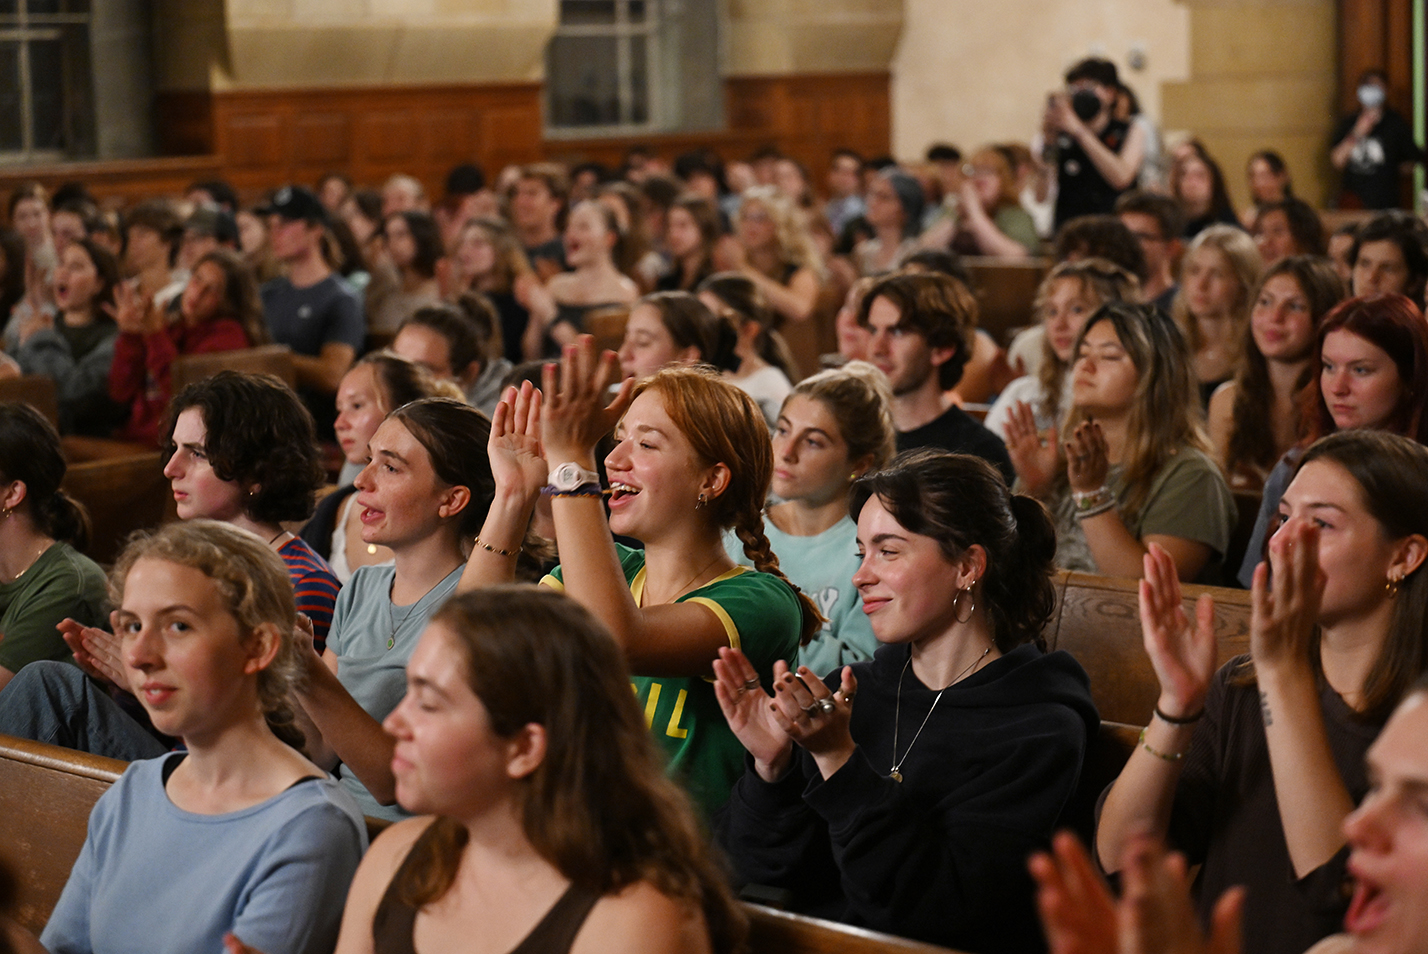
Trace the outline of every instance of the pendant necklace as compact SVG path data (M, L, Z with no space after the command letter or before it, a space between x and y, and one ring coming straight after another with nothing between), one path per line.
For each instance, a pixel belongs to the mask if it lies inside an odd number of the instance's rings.
M947 687L939 691L927 714L900 760L897 756L898 729L900 718L900 708L901 692L906 673L911 661L911 651L899 679L896 699L893 747L893 760L890 769L890 777L895 781L901 783L903 779L900 769L924 729ZM962 680L991 652L990 644L949 686Z
M430 590L410 606L401 618L397 619L393 611L394 601L390 593L395 584L395 576L389 589L388 612L390 627L389 636L386 641L386 650L394 648L396 635L400 627L404 626L417 610L419 605L431 591Z

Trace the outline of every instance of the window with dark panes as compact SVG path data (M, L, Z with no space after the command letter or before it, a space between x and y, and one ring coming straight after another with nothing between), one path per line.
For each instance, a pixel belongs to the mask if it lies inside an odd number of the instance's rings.
M560 23L547 51L546 88L547 102L546 125L556 135L609 134L715 127L722 123L717 44L717 0L560 0Z
M92 100L89 46L90 0L0 0L0 160L13 161L59 158L83 154L92 150Z

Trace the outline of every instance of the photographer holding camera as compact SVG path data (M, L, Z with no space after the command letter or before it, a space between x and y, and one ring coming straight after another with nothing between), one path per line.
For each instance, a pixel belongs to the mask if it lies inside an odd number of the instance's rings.
M1145 132L1141 126L1114 119L1112 112L1120 82L1115 64L1103 59L1089 58L1077 63L1065 74L1066 92L1049 94L1043 121L1043 134L1048 147L1046 161L1056 167L1058 189L1055 207L1055 228L1078 216L1111 213L1117 197L1136 183L1145 153Z

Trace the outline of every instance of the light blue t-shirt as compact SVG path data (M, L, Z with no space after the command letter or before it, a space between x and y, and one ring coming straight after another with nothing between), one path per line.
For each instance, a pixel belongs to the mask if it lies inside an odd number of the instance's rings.
M224 954L223 935L231 930L245 943L268 954L328 954L335 945L347 890L367 844L366 825L355 803L333 778L307 779L248 809L217 815L194 814L175 807L164 789L164 766L186 753L176 752L154 759L132 762L118 782L98 800L89 818L87 839L39 941L53 954Z
M798 650L798 662L806 666L821 678L842 666L869 659L879 646L851 578L859 566L856 547L856 524L847 515L831 528L816 536L795 536L784 533L766 519L765 532L782 570L789 580L811 597L827 620L808 643ZM737 537L730 531L724 537L726 549L732 558L744 565L752 565Z
M337 679L365 712L381 722L396 708L406 693L406 666L431 616L453 592L464 568L458 567L413 605L395 606L389 597L396 569L392 565L359 567L338 595L327 645L338 657ZM339 771L342 782L366 815L394 821L408 816L398 806L382 806L344 765Z

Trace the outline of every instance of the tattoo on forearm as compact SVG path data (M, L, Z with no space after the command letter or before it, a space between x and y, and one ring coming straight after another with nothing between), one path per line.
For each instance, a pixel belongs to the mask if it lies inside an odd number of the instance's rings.
M1263 724L1267 728L1273 724L1273 719L1271 710L1269 704L1267 693L1263 691L1259 693Z

